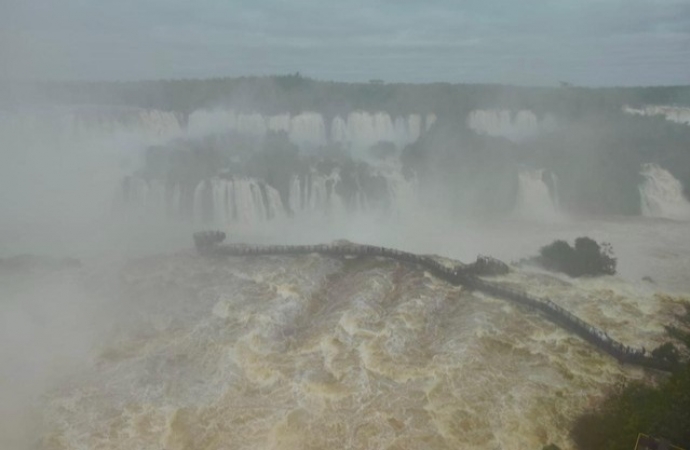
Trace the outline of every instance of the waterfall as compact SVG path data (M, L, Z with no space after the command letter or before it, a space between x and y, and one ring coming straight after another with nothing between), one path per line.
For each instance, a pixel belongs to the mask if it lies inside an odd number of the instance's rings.
M392 142L399 148L416 141L421 136L421 116L417 114L411 114L406 117L400 116L393 118L387 113L383 112L370 113L365 111L356 111L349 114L346 119L336 115L331 124L331 140L356 149L366 149L381 141Z
M305 213L318 213L332 215L345 214L346 210L344 201L336 191L337 186L340 182L340 175L336 169L331 174L327 175L315 173L310 173L303 176L294 175L290 181L289 202L290 209L294 215Z
M170 217L176 219L183 219L182 196L182 190L180 184L176 184L172 187L172 191L170 194L168 205L168 210L170 213Z
M80 108L73 108L68 111L61 111L59 120L68 133L74 137L90 137L115 134L136 134L153 138L169 138L179 135L182 129L179 119L175 113L165 111L134 108L92 107L82 107Z
M266 206L268 215L266 219L271 220L284 216L286 211L284 206L279 192L275 189L270 186L265 185L267 196L267 202Z
M183 129L176 113L166 111L135 108L97 106L90 107L62 107L39 108L0 113L0 137L12 136L22 140L24 144L51 136L50 144L54 145L56 141L61 141L70 146L74 146L95 141L127 140L147 144L159 143L180 135ZM35 133L37 129L43 130L40 134Z
M395 214L411 209L417 197L417 186L416 179L407 180L398 168L386 167L373 168L372 175L384 178L387 189L382 193L367 193L358 181L345 200L339 192L342 181L337 168L328 175L315 171L302 175L292 175L285 205L278 190L264 182L250 177L214 177L202 180L194 185L183 185L179 183L167 183L155 179L148 181L136 176L125 177L122 187L122 197L129 210L155 219L190 220L199 227L211 225L222 227L234 224L252 224L279 219L290 213L296 216L314 214L342 217L352 212L372 212L376 210Z
M633 108L629 106L625 106L622 108L624 113L633 115L650 116L660 115L665 117L666 120L683 124L690 125L690 107L655 105L649 105L639 108Z
M341 143L349 141L348 126L346 121L340 116L336 116L333 120L331 124L331 141Z
M285 215L285 209L282 203L279 192L274 188L256 179L243 177L228 179L215 177L210 180L201 181L195 191L194 202L195 220L197 224L211 223L223 227L235 223L251 224L279 218ZM203 211L208 201L205 195L210 195L210 203L212 207L210 214L200 214L199 211ZM210 192L208 188L209 182L211 186Z
M167 213L167 201L166 188L164 183L158 180L152 180L149 185L148 193L146 201L146 207L149 212L150 210L155 217L165 217Z
M146 211L146 201L149 189L148 184L145 180L132 176L128 176L124 178L122 186L122 194L124 203L133 210L137 211Z
M382 177L385 181L385 191L376 193L368 192L363 188L358 177L353 178L355 185L348 187L347 197L343 198L339 193L339 187L342 183L340 173L338 169L327 175L314 172L300 176L294 175L291 180L288 196L290 209L294 215L319 213L331 216L343 216L349 213L380 212L397 214L411 210L416 206L417 196L417 178L406 179L402 174L401 168L391 163L372 168L371 176Z
M435 114L431 113L426 115L425 128L428 131L431 127L436 121L437 120L437 116Z
M237 129L237 116L233 110L218 109L210 110L202 109L193 111L189 116L187 122L187 134L193 137L201 137L209 135L226 133Z
M640 172L644 179L639 188L641 200L641 210L643 215L649 217L657 217L682 220L690 220L690 204L683 194L683 188L680 182L668 171L655 164L643 164Z
M202 180L195 185L187 201L180 184L166 185L158 180L146 181L137 177L127 177L123 183L123 198L130 209L154 218L167 218L175 220L186 220L186 214L190 214L194 224L198 226L214 225L222 227L237 223L250 224L277 219L285 216L286 212L279 193L276 189L256 179L242 177L229 179L217 177ZM190 202L189 207L185 207L185 201Z
M376 174L383 177L386 181L389 213L398 214L402 214L413 211L418 211L418 200L419 186L416 176L407 177L403 175L402 166L399 162L387 162L376 167ZM369 206L365 204L361 206L365 209Z
M404 142L404 144L412 143L418 140L422 133L422 119L420 115L416 114L412 114L408 116L407 123L408 137L407 142Z
M122 193L124 202L131 207L129 208L138 214L144 214L151 217L164 218L169 211L168 198L165 184L158 180L147 181L138 177L126 177L123 182L123 189Z
M289 114L285 113L269 117L267 121L269 130L275 132L284 132L289 134L291 131L291 119Z
M392 212L400 214L405 212L414 211L417 205L418 184L416 178L409 180L405 179L401 173L396 176L387 178L388 186L388 192L390 200L390 205Z
M318 147L331 142L357 149L366 149L381 141L391 141L399 148L416 141L422 133L422 116L415 114L393 117L384 112L353 111L344 118L337 115L328 125L320 113L308 111L293 115L286 113L268 116L257 113L239 113L230 109L202 110L193 111L189 116L187 130L189 135L199 137L211 134L234 132L259 138L264 137L268 131L287 133L291 142L301 147ZM430 113L426 118L426 130L436 120L436 116Z
M218 224L222 224L230 222L232 219L232 205L229 201L232 197L233 192L232 188L232 184L227 183L226 180L218 178L211 179L212 191L213 217L213 221Z
M554 120L550 115L540 121L533 112L526 110L521 110L514 114L514 113L508 110L475 110L469 116L467 120L467 125L476 132L482 134L504 137L514 141L518 141L535 135L539 133L543 130L552 128L555 124Z
M313 147L327 144L327 136L325 124L323 118L320 114L313 112L304 112L293 117L290 121L289 137L291 142L302 147Z
M541 169L524 169L519 172L518 178L519 184L515 212L518 217L531 220L552 220L556 219L560 216L557 186L557 178L552 172Z
M207 217L204 208L206 201L205 199L207 191L207 180L202 180L196 187L194 191L193 200L193 219L195 224L203 224L208 222Z

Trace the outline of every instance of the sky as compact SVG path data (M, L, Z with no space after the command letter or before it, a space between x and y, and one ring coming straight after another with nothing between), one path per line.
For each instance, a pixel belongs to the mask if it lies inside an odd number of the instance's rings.
M323 80L408 82L499 83L525 85L555 85L562 81L589 86L690 84L690 0L353 0L347 1L313 0L0 0L0 80L124 80L225 77L295 73Z

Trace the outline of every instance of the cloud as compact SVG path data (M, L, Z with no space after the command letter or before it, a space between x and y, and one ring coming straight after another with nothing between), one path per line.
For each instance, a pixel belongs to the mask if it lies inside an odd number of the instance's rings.
M394 81L496 82L530 84L552 84L561 78L581 84L668 84L689 83L690 63L686 49L690 47L690 2L686 0L581 0L467 1L434 0L426 2L391 0L338 2L309 0L225 1L147 0L143 1L67 0L56 2L45 0L6 0L7 19L2 25L6 44L0 50L6 78L123 79L200 77L299 72L315 77L344 80L367 80L374 77Z

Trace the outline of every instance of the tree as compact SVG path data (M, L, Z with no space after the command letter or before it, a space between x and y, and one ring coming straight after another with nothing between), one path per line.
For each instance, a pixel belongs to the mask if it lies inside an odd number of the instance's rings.
M552 270L567 273L571 272L570 266L575 259L574 250L566 241L558 240L551 244L541 248L540 253L542 265Z
M542 266L550 270L562 272L574 277L585 276L612 275L616 273L616 262L611 245L607 243L600 245L592 239L587 237L580 237L575 240L575 248L571 247L566 241L558 240L540 249L540 254L538 261Z
M651 356L673 362L677 367L672 376L655 386L637 382L619 386L596 410L587 412L576 419L571 430L571 436L579 450L628 450L633 448L638 432L659 438L663 438L682 448L690 448L690 370L690 362L680 363L679 352L673 344L667 342L654 350ZM690 306L686 306L686 315L679 318L684 329L673 328L672 336L678 338L690 351Z
M653 350L651 355L655 358L671 363L675 365L679 363L679 353L676 347L670 342L666 342Z
M586 237L580 237L575 240L575 251L579 265L579 269L583 275L596 275L603 274L612 275L616 273L616 260L613 256L612 248L610 244L604 242L601 247L597 242L590 238Z

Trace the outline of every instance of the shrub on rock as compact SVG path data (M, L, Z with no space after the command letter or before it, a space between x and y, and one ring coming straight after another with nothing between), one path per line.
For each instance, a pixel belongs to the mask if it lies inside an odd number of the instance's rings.
M566 273L573 277L588 276L611 275L616 274L616 262L611 245L607 243L598 244L595 240L588 237L580 237L575 240L574 248L566 241L558 240L540 249L540 255L537 259L540 265L550 270Z

